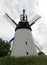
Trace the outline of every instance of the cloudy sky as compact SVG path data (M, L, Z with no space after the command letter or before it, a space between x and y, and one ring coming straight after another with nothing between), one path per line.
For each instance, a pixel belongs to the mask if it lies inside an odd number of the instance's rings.
M32 27L32 30L33 38L40 44L45 48L47 48L47 0L0 0L0 38L3 38L4 40L8 40L8 41L14 36L15 32L15 28L9 23L8 22L4 17L4 14L7 13L9 14L11 18L15 20L15 22L19 23L17 22L21 19L19 18L21 13L22 13L22 9L25 9L26 11L26 13L28 16L29 23L31 23L31 21L32 17L36 15L37 14L41 15L42 18L37 21Z

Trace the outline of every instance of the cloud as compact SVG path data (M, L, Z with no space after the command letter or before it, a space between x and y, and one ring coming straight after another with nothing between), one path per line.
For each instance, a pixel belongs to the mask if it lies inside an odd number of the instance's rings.
M3 5L7 8L8 8L8 9L10 13L11 14L13 14L11 15L16 17L17 15L18 13L18 15L21 14L23 8L26 9L28 16L32 17L30 16L33 15L35 13L35 9L33 8L35 8L34 3L36 6L35 1L36 0L19 0L21 1L17 0L16 1L14 0L5 0ZM10 4L10 2L11 2L11 3ZM32 13L33 13L33 14L32 15Z

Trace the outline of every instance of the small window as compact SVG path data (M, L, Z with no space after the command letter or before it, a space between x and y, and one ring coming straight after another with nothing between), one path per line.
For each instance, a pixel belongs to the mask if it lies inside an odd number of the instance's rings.
M26 44L27 46L27 41Z
M25 53L28 55L28 52Z

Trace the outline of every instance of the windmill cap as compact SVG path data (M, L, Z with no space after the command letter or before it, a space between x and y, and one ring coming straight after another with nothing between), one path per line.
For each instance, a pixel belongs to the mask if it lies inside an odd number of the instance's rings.
M20 21L27 21L27 15L25 15L25 9L23 9L23 14L20 15Z

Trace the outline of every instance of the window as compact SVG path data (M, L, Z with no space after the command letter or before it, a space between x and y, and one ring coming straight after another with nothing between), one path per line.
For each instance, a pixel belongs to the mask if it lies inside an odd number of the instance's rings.
M27 46L27 42L26 40L26 44Z
M28 52L25 53L28 55Z

